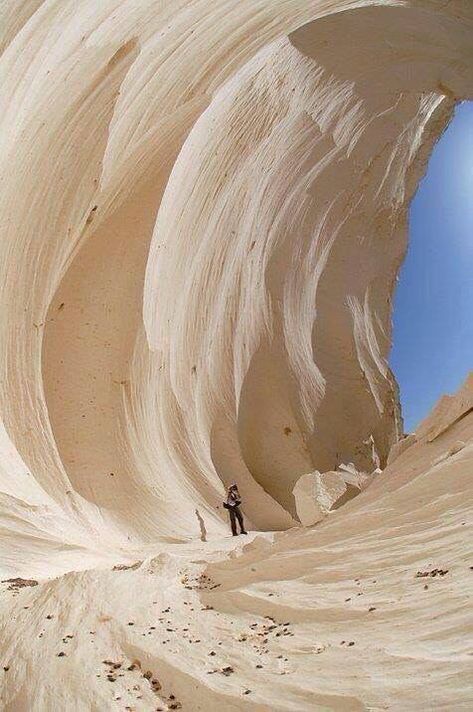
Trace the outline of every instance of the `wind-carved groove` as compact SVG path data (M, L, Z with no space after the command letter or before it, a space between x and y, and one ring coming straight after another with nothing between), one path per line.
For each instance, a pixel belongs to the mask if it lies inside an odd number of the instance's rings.
M455 101L473 97L472 5L415 0L380 4L291 0L138 3L32 2L12 20L10 0L3 11L9 36L23 25L0 58L2 85L0 173L0 531L0 622L2 626L2 705L7 709L58 709L57 680L67 665L59 704L82 711L118 702L128 708L245 709L253 704L269 709L414 708L466 708L471 699L469 659L465 654L470 569L464 563L471 485L471 381L438 407L380 474L400 431L397 387L386 363L391 337L392 292L407 243L407 210L434 143L449 120ZM293 489L306 475L306 505L312 484L324 489L324 511L301 528ZM232 538L223 502L230 481L238 480L249 535ZM13 578L19 590L5 590Z

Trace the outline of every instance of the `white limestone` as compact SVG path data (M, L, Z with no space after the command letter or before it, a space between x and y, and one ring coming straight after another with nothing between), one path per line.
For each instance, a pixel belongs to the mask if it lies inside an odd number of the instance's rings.
M472 448L472 380L458 395L444 399L414 437L404 443L396 383L388 367L393 289L407 245L407 209L435 142L450 119L455 102L473 97L473 5L463 0L5 0L0 5L0 580L19 577L40 582L15 591L0 583L0 707L9 712L40 712L172 708L172 693L186 710L430 709L469 709L471 660L467 655L470 519ZM293 490L302 476L317 471L331 483L324 508L331 514L312 529L301 528ZM226 484L237 479L251 536L232 540L222 505ZM268 642L268 654L255 650L262 639L248 624L268 625L267 614L295 628ZM333 512L341 477L363 493ZM427 567L450 571L425 583L414 575ZM113 683L103 659L122 663ZM155 674L160 689L138 671ZM202 585L208 574L217 588ZM211 672L231 665L234 673Z

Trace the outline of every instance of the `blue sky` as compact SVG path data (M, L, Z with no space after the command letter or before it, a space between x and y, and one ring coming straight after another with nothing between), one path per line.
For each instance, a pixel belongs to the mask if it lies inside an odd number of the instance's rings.
M410 208L409 250L401 271L395 299L393 318L393 346L389 362L399 383L405 432L411 432L429 411L442 394L455 392L473 366L473 102L465 102L457 106L453 120L434 148L426 174L419 186Z

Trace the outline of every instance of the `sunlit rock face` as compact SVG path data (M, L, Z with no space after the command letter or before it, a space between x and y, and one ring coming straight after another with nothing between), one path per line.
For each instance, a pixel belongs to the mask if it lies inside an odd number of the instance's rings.
M297 514L300 521L304 526L310 526L322 520L345 494L347 490L346 484L340 473L336 472L331 472L323 473L315 472L306 474L299 478L294 488L293 493L295 501Z
M359 472L355 469L352 463L348 465L342 464L337 471L332 471L321 473L317 471L303 475L296 482L293 491L297 516L303 526L310 526L320 521L366 489L375 476L382 472L378 468L370 475Z
M396 385L386 361L391 341L392 294L407 242L407 209L434 143L448 121L456 101L473 97L473 7L468 0L238 0L102 0L4 0L0 9L1 134L0 247L0 571L7 575L39 578L145 556L146 547L201 537L202 525L211 541L226 534L228 526L221 504L227 483L236 479L243 494L248 526L255 530L285 530L299 524L292 490L302 474L330 471L349 461L362 473L385 467L390 450L403 434ZM470 457L469 411L454 401L439 406L440 424L429 424L427 437L412 438L390 467L425 450L433 437L451 437L443 422L461 418L443 458ZM4 702L5 709L58 709L46 688L33 704L18 669ZM313 709L302 693L281 693L280 709ZM396 486L383 475L367 490L384 500ZM364 704L355 686L340 693L352 704ZM201 704L221 704L219 693L204 690ZM83 691L64 691L71 709ZM75 707L88 710L99 688ZM329 705L328 682L317 703ZM365 492L347 508L364 506Z
M123 538L123 533L148 541L157 533L186 536L197 504L214 532L221 530L222 483L236 477L247 490L248 514L257 528L286 528L295 514L291 490L300 475L316 468L324 472L347 460L367 471L385 460L400 431L396 388L386 362L390 341L391 296L406 244L406 209L435 138L448 120L454 101L469 95L471 87L470 14L464 4L384 4L299 2L221 3L97 3L6 3L6 48L3 55L2 188L2 412L27 491L99 537Z

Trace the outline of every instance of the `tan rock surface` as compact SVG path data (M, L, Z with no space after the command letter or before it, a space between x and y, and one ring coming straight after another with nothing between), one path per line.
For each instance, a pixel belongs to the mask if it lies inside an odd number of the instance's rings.
M424 438L430 442L436 439L444 432L458 421L470 414L473 410L473 373L471 373L459 391L454 395L446 395L441 398L427 418L422 422L417 431L417 436L419 439Z
M0 529L0 707L8 712L185 709L189 710L442 709L469 710L472 702L469 609L473 424L471 379L458 397L444 398L410 445L361 494L311 530L300 528L292 491L301 475L352 463L357 473L383 468L402 431L396 384L386 361L390 346L392 294L407 242L407 209L434 143L449 120L455 101L473 97L473 7L469 0L163 0L4 0L0 8ZM227 483L237 478L252 534L232 540L221 504Z
M331 472L323 473L316 472L306 474L299 478L293 490L297 515L302 525L309 526L321 521L331 510L337 501L346 493L347 489L346 482L340 473L336 472Z

